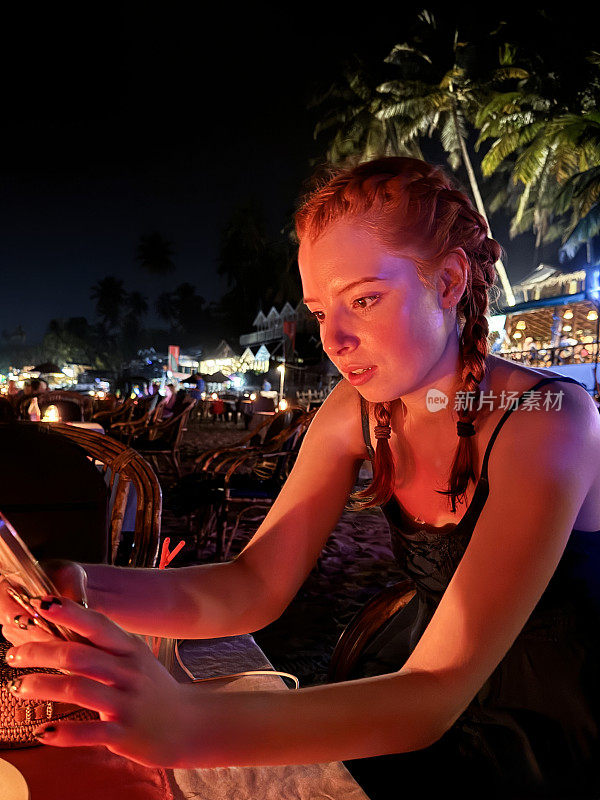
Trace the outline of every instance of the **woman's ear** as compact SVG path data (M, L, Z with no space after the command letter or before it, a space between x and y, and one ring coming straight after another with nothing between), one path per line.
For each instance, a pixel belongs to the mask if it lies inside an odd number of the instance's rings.
M437 283L438 297L441 308L451 308L456 306L464 293L467 284L469 267L467 258L462 248L457 248L448 255L439 271Z

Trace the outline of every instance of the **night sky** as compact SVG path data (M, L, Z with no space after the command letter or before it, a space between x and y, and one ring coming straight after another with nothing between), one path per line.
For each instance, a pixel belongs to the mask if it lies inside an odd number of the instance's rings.
M2 295L0 330L24 326L29 344L40 340L51 317L95 316L89 286L110 273L124 279L126 290L141 290L152 303L157 294L188 280L209 300L217 300L225 287L216 274L220 230L234 208L251 199L262 206L273 238L294 206L302 181L310 174L308 159L318 154L311 134L317 118L305 108L312 91L334 80L340 61L353 52L381 60L401 34L411 13L407 6L382 18L324 20L299 6L268 14L257 6L242 15L229 4L216 19L208 16L208 6L197 4L175 5L159 13L125 4L111 16L102 5L81 4L76 14L48 6L42 15L32 8L3 23L0 48L3 76L0 163L0 259ZM177 271L166 278L148 277L133 260L138 237L156 229L175 243ZM503 219L492 219L495 234L507 251L507 267L513 280L531 270L532 245L526 236L510 243ZM440 163L444 156L430 150Z

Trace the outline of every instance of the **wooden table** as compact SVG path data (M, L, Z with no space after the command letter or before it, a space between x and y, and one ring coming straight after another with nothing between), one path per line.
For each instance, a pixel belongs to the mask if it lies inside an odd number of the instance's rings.
M144 768L111 753L105 748L54 748L42 746L23 750L0 750L0 758L14 765L23 774L30 788L32 800L119 800L368 800L367 796L340 762L308 765L173 770ZM183 642L180 646L181 660L195 677L209 677L272 667L250 634L219 639ZM228 692L271 689L286 691L285 683L277 675L244 677L214 682L215 691ZM179 681L190 680L176 663L172 672Z

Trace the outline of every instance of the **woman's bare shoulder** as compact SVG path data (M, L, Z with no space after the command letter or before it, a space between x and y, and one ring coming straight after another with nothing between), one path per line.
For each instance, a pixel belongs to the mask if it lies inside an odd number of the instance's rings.
M498 438L491 461L508 466L515 463L503 449L508 448L515 457L518 451L530 458L533 451L544 452L546 456L557 456L567 448L578 451L582 460L589 460L589 467L595 469L597 448L600 447L600 415L594 401L582 385L560 380L542 385L537 394L531 396L530 402L521 405L518 411L511 415L510 431L512 435ZM543 378L565 378L549 370L536 370L506 363L494 364L494 374L491 387L498 395L502 389L520 394L532 388ZM504 359L495 359L500 363Z
M360 395L347 381L342 379L331 392L317 413L310 429L334 441L345 452L354 455L358 460L367 458L366 448L362 433Z

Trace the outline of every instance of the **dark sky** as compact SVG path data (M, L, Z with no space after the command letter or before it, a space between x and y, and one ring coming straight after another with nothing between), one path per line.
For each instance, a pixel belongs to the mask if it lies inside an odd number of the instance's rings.
M407 6L379 17L325 21L321 15L309 16L301 6L282 5L279 12L265 12L256 3L242 15L228 3L216 18L208 16L208 5L170 4L159 13L124 3L112 16L102 4L80 4L78 14L61 12L57 5L4 20L0 37L3 118L0 128L0 260L2 295L0 330L24 326L30 343L40 340L51 317L94 316L89 286L110 273L123 278L127 289L143 291L152 301L158 292L185 281L193 282L207 299L217 299L224 287L215 273L220 229L234 207L253 197L264 208L273 237L283 224L309 171L308 159L316 154L312 134L315 118L305 107L314 86L330 82L342 58L354 52L381 60L406 28ZM150 278L133 262L137 239L155 228L175 242L177 271L167 279ZM509 243L502 220L497 220L497 235L507 249L509 274L518 277L532 268L528 241Z

